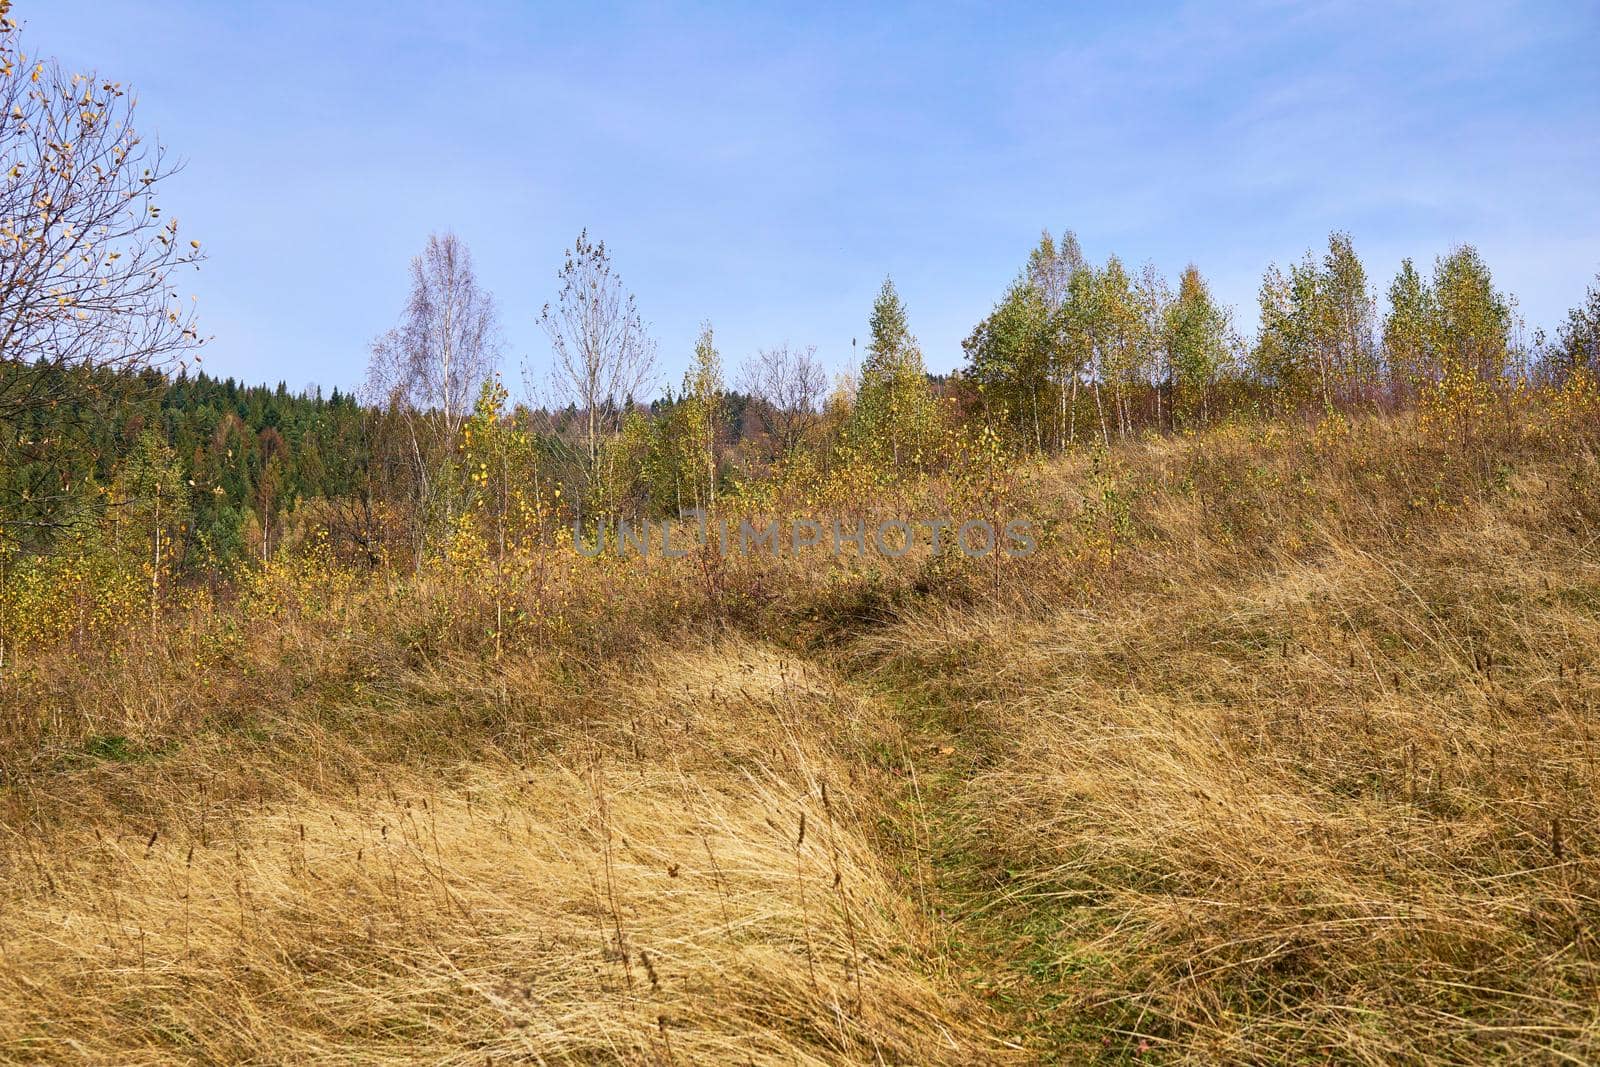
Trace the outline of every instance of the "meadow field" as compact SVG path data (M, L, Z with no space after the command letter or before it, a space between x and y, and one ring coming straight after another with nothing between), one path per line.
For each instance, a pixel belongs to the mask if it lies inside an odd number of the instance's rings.
M585 558L559 542L494 565L470 536L417 570L343 565L315 546L253 570L239 588L99 628L82 620L12 658L0 721L0 1056L19 1061L838 1063L1590 1061L1600 1055L1596 830L1600 711L1600 463L1594 394L1567 391L1507 406L1464 429L1415 415L1229 420L1196 433L1142 436L1060 458L984 460L865 495L852 517L943 512L1035 516L1043 533L1033 556L975 560L921 546L901 559L698 552L686 560Z

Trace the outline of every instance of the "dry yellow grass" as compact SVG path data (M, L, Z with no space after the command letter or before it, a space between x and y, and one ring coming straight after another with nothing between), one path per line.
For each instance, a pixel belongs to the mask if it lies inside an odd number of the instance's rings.
M1021 937L1036 995L1049 997L1055 1046L1079 1056L1145 1044L1164 1061L1482 1062L1487 1059L1589 1062L1600 1056L1600 564L1594 455L1508 456L1493 493L1408 518L1409 496L1356 493L1349 470L1317 469L1299 504L1276 500L1277 516L1244 539L1214 501L1175 490L1229 445L1212 439L1208 456L1162 444L1134 462L1168 473L1149 488L1145 547L1118 565L1110 593L1020 619L1014 610L916 619L867 643L866 651L901 659L890 671L957 712L951 721L973 737L982 765L954 791L961 821L951 838L989 874L967 893L1001 938ZM1259 450L1231 470L1267 480L1279 456ZM1391 441L1373 460L1416 461Z
M457 592L372 588L233 624L207 619L148 654L59 663L7 696L0 756L0 1059L61 1062L294 1062L959 1063L1057 1060L1455 1062L1600 1059L1598 728L1600 724L1600 465L1586 436L1439 443L1403 420L1294 432L1262 425L1144 443L1021 473L1007 505L1055 517L1041 555L1007 571L912 559L868 577L788 561L704 581L694 570L617 577L561 641L492 658Z
M869 740L892 744L894 726L814 672L753 645L675 653L657 664L595 681L586 715L548 725L548 754L522 762L493 756L428 774L373 759L309 723L266 766L220 751L71 773L31 812L27 796L11 798L0 932L0 1047L14 1057L124 1063L193 1058L217 1062L590 1061L701 1063L967 1062L995 1051L965 995L922 963L923 922L869 839L874 787L857 759Z

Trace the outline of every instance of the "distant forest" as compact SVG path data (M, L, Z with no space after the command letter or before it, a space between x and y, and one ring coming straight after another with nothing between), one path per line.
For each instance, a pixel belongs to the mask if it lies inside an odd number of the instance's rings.
M1151 267L1132 274L1114 257L1098 267L1085 261L1072 234L1044 235L1004 294L965 342L965 365L953 375L928 374L899 294L887 280L870 312L864 365L830 380L812 349L775 348L754 354L729 385L708 323L681 384L645 404L618 387L649 389L655 353L603 246L580 236L563 270L563 303L545 314L560 372L564 352L572 385L599 378L606 385L559 408L513 403L496 372L494 303L472 278L470 254L453 236L436 237L413 265L413 293L398 328L378 339L363 392L296 392L188 370L0 361L0 527L8 552L36 555L69 538L82 549L93 532L148 540L151 522L166 530L164 570L222 575L244 560L262 560L318 537L347 559L420 561L483 490L488 464L470 461L493 431L502 435L497 471L547 518L626 514L663 515L865 463L897 476L947 467L955 442L983 437L1009 454L1053 453L1143 433L1180 431L1237 415L1305 415L1491 404L1519 390L1591 388L1600 367L1600 285L1552 335L1525 336L1512 300L1496 290L1486 264L1469 246L1440 258L1426 278L1408 260L1388 288L1384 312L1347 235L1332 234L1325 253L1264 274L1256 335L1246 341L1193 266L1171 288ZM439 293L482 316L468 331L435 319ZM605 322L594 322L594 292L606 293Z

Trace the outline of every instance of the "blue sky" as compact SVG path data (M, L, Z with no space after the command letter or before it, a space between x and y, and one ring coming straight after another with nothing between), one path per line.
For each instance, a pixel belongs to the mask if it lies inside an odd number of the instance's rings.
M135 85L143 123L188 163L162 201L211 257L194 281L213 373L347 388L362 379L370 340L398 317L408 261L432 230L455 229L468 243L504 317L509 385L524 358L542 378L550 356L535 315L554 294L562 252L582 226L607 241L657 340L666 377L680 376L700 320L711 319L730 368L760 345L813 343L833 367L845 366L883 275L893 275L933 369L959 366L961 339L988 310L1043 229L1075 228L1090 258L1155 263L1171 276L1193 259L1252 332L1260 273L1347 228L1380 288L1407 254L1426 264L1457 242L1475 243L1532 325L1554 325L1600 271L1600 3L1496 4L988 5L669 5L350 3L17 0L30 47Z

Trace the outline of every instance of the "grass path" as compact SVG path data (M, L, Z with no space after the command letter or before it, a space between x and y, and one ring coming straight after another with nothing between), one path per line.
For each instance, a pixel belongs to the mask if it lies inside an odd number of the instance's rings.
M1113 1032L1074 1011L1075 985L1083 969L1073 962L1078 956L1065 908L1054 905L984 845L982 815L967 802L965 783L996 761L1009 757L1010 738L945 700L934 680L913 677L898 670L867 672L845 666L839 672L861 693L894 709L908 730L895 844L906 857L900 866L939 933L941 958L929 963L945 978L975 991L1003 1020L997 1059L1027 1062L1146 1062L1137 1053L1137 1039Z

